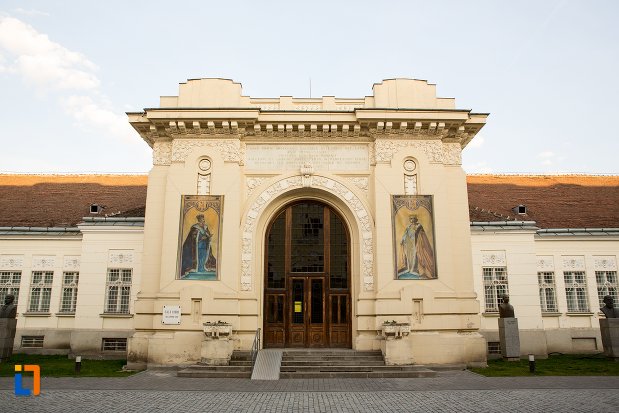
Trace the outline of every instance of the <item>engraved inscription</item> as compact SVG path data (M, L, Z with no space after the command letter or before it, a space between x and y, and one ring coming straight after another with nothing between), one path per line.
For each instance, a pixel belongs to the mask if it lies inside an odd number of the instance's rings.
M335 170L340 171L365 170L369 169L369 153L367 145L360 145L356 144L346 145L331 144L311 145L298 144L278 145L246 144L246 167L251 170L298 170L303 164L311 164L316 171L324 171Z

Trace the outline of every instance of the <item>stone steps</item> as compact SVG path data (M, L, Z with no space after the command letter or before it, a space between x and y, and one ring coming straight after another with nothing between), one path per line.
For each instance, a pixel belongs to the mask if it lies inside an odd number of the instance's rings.
M212 366L202 364L192 365L177 372L177 377L196 378L251 378L251 357L249 351L233 351L229 365Z
M348 349L330 349L322 350L305 349L284 350L280 372L280 379L307 378L409 378L436 377L436 372L422 366L409 365L405 366L386 366L381 351L356 351Z
M340 365L344 366L358 364L360 363L355 363L355 360L324 360L282 360L282 366L327 366ZM363 360L362 364L366 366L381 366L385 365L384 360Z

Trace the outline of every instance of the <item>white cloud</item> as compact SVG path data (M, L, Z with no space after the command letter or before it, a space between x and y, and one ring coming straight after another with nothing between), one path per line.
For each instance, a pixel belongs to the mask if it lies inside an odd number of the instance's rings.
M34 9L24 9L20 7L17 8L13 10L16 11L14 12L21 14L29 16L46 16L44 17L50 16L50 14L46 12Z
M116 137L126 139L131 142L136 142L135 133L122 112L117 112L111 108L105 102L97 101L88 96L73 95L63 99L62 98L61 103L66 113L70 115L77 121L78 125L87 129L93 128L103 130Z
M37 91L52 91L56 96L60 105L75 121L79 128L132 142L136 142L135 133L129 124L122 110L116 110L103 96L100 89L100 81L94 73L97 69L96 65L82 54L70 50L61 45L50 40L46 34L40 33L31 26L16 18L0 16L0 73L5 72L19 75L29 84L35 86ZM13 60L6 63L6 56Z
M9 71L19 73L26 82L40 88L46 89L94 90L100 85L99 80L93 72L97 69L96 65L79 53L71 51L57 43L50 40L47 35L39 33L31 26L15 18L2 16L0 20L0 49L13 58L12 62L8 63Z

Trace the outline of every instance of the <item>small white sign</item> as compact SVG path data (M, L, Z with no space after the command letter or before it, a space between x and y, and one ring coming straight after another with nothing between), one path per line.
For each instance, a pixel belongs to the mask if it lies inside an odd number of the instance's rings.
M179 325L181 322L181 306L176 306L164 305L163 308L162 320L162 324L174 324Z

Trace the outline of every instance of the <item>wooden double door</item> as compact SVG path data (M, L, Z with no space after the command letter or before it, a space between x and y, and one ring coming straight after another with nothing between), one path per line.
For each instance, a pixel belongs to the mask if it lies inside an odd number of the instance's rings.
M264 320L264 347L351 347L350 253L349 233L341 217L327 205L314 201L292 203L284 208L269 225L266 240Z

